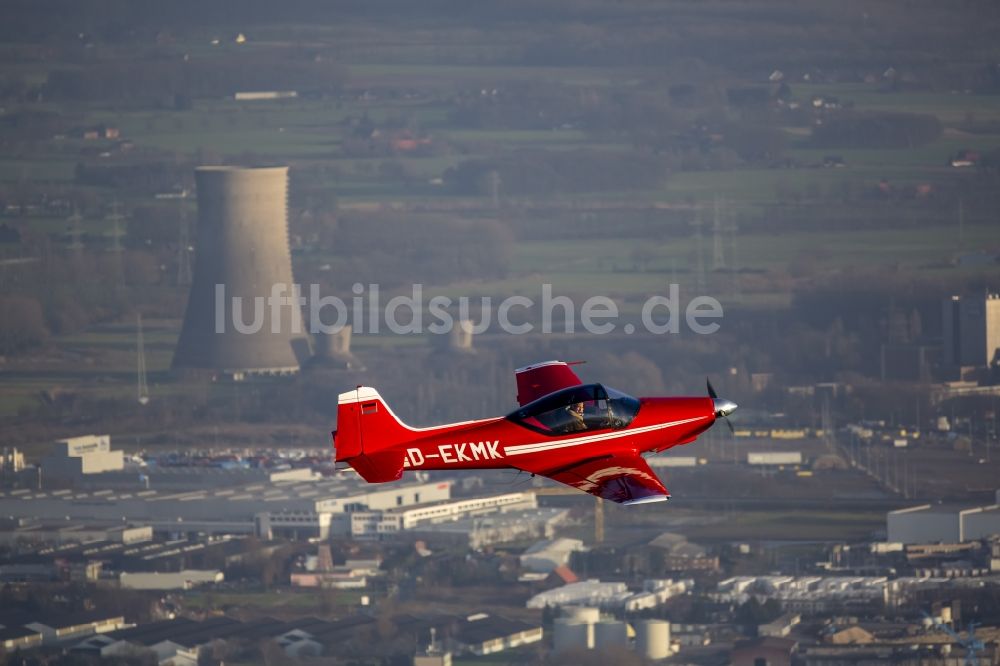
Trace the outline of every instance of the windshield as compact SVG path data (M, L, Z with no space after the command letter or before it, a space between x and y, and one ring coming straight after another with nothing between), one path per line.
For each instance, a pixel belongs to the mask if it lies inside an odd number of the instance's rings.
M595 430L626 427L633 419L638 411L640 403L637 399L615 390L606 388L598 383L571 387L541 398L511 413L507 418L518 424L548 435L556 435Z

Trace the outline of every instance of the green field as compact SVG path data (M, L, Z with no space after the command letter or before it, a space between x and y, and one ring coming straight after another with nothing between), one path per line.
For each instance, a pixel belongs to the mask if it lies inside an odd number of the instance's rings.
M184 607L192 611L210 611L228 607L237 608L254 613L265 614L290 610L299 613L318 610L324 602L323 597L327 598L326 605L339 606L355 606L360 603L361 594L357 592L331 590L323 591L296 590L285 588L272 591L221 592L199 591L190 591L182 593L181 602Z
M725 520L705 526L685 528L685 534L695 543L699 539L733 541L743 540L820 541L855 541L868 539L877 531L885 528L885 513L877 511L865 512L804 511L742 511L726 516Z
M970 116L979 121L1000 119L1000 98L992 95L973 94L961 91L941 92L908 91L896 92L882 91L880 84L851 83L825 84L791 83L793 99L807 105L814 96L836 97L842 105L852 101L858 109L881 110L931 114L937 116L946 124L952 125L966 121Z
M203 64L273 63L336 67L332 84L315 86L304 80L295 99L237 102L225 80L176 99L165 83L164 95L60 102L56 96L25 97L0 111L0 117L25 110L63 117L63 125L22 146L18 132L9 132L12 149L0 158L0 186L85 202L82 230L99 252L112 231L104 210L114 199L128 211L175 207L152 197L160 188L191 187L190 178L110 189L73 182L76 165L136 167L149 163L192 165L200 162L287 163L292 167L292 235L306 212L329 225L391 209L393 213L489 220L512 229L505 276L478 279L472 271L424 287L445 296L540 296L540 283L551 283L556 295L613 297L623 316L635 317L644 298L680 282L684 301L698 289L717 296L728 307L785 309L799 287L858 273L876 280L889 272L949 283L989 279L992 266L958 267L954 260L965 252L997 250L1000 240L985 170L951 168L948 159L961 149L1000 150L1000 96L906 84L888 93L882 83L837 82L880 75L886 51L853 61L851 74L824 72L805 82L801 74L834 53L826 41L807 53L784 8L717 5L627 5L586 9L600 15L552 30L551 18L516 25L456 21L453 29L440 32L401 16L384 23L357 14L342 22L295 22L179 30L161 45L99 44L85 57L71 47L44 56L10 43L8 73L37 86L54 70L76 71L121 59ZM45 392L78 390L90 397L130 398L134 390L134 332L126 326L91 328L86 334L51 337L44 352L65 355L54 363L8 363L0 387L0 416L42 405ZM499 190L497 209L479 186L459 195L436 179L465 161L557 152L663 155L667 176L637 188L566 185L540 197ZM946 128L938 139L906 149L816 149L810 143L811 128L825 116L788 114L772 98L765 108L746 108L727 97L736 88L775 92L766 73L779 65L788 72L789 99L810 110L817 95L856 110L934 114ZM707 45L748 28L765 29L775 42L756 46L782 58L722 64L715 50L659 61L675 42L695 35ZM46 235L46 252L62 250L68 222L57 214L0 212L0 221L32 237L31 251L15 244L0 249L6 259L37 251ZM721 128L741 123L783 130L785 149L778 159L741 160ZM176 320L146 333L147 361L154 398L184 389L166 379L179 324ZM320 247L304 232L294 260L301 275L324 265L346 266L350 260L335 245ZM427 156L393 152L385 142L366 147L373 126L385 137L405 128L433 140ZM427 345L424 337L356 335L357 350ZM725 269L713 271L713 201L721 202ZM166 279L141 296L171 303L159 312L179 319L176 293ZM132 146L82 139L82 127L115 126ZM801 11L829 18L833 39L852 40L855 24L815 7ZM918 72L938 57L936 49L896 45ZM162 240L148 251L166 277L173 272L174 247ZM585 46L578 58L549 60L548 42ZM671 92L679 83L694 88L690 102ZM634 36L649 50L639 58L628 48ZM632 59L605 60L610 44ZM821 167L830 154L843 158L843 168ZM912 195L917 185L930 186L927 200ZM235 30L246 32L247 44L233 44ZM958 229L958 197L963 196L963 229ZM702 219L700 243L691 223ZM883 180L893 194L877 195ZM193 217L194 200L180 204ZM989 62L980 52L968 62Z

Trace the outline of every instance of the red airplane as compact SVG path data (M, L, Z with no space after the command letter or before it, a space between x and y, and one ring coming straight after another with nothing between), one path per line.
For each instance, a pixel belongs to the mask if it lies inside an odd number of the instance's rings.
M635 398L598 383L584 385L567 362L551 361L516 369L519 408L506 416L425 428L408 427L391 411L374 388L361 386L338 396L338 430L333 432L336 462L348 464L369 483L397 481L405 470L442 470L510 468L541 475L602 498L627 505L667 500L671 496L642 456L694 441L698 436L738 407L734 402L718 398L709 382L707 397Z

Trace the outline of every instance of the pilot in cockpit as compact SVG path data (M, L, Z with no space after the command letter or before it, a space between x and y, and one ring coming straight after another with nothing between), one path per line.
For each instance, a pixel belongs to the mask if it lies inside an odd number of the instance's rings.
M569 423L566 428L566 432L573 432L582 431L587 429L587 425L584 414L584 402L579 402L567 407L568 414L571 418Z

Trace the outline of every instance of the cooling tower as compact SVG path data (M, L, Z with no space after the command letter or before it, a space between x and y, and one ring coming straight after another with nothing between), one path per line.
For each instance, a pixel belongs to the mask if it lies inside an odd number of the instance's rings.
M308 343L299 306L290 302L293 285L287 223L287 167L251 168L223 167L198 167L196 171L198 214L195 270L182 329L173 360L175 369L205 369L240 376L251 374L283 374L296 372L308 353Z

